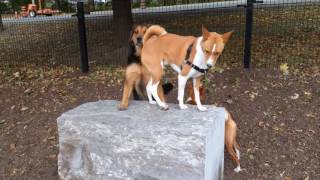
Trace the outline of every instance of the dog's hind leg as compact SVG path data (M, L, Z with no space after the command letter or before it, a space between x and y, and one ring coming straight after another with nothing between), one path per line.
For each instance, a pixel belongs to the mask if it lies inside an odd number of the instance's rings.
M233 148L233 145L228 143L227 145L226 143L226 147L228 152L231 156L232 160L236 163L237 167L233 170L236 172L237 172L241 171L240 162L238 158L236 153Z
M149 87L151 91L152 95L158 104L161 108L163 110L168 110L168 105L161 100L158 94L158 88L160 81L156 81L156 83L152 83L152 79L150 80L151 82L151 86L149 86Z
M146 86L147 96L150 104L157 104L157 102L153 100L152 95L152 90L151 92L152 86L152 80L151 77Z

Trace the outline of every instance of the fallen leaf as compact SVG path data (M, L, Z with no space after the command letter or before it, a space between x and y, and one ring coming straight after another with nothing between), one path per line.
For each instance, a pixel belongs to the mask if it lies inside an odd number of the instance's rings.
M254 158L254 156L250 154L249 157L252 161Z
M226 102L229 104L232 104L234 102L230 99L229 98Z
M287 176L283 179L286 180L291 180L293 179L289 176Z
M306 114L307 117L316 118L316 116L311 113Z
M258 126L263 127L264 126L264 122L262 121L261 120L258 124Z
M30 108L23 106L25 107L23 107L19 110L24 111L25 111L29 109Z
M20 77L20 72L17 72L13 73L13 76L16 78Z
M307 96L310 96L311 94L311 92L305 91L304 90L304 94Z
M24 92L26 94L30 94L32 90L31 88L27 88Z
M52 136L47 139L49 140L54 140L55 138L55 136Z
M54 160L56 158L56 154L50 154L48 157L49 159Z
M11 171L10 176L15 176L17 173L18 169L15 168Z
M269 167L271 165L269 163L265 163L264 165Z
M275 127L272 128L276 131L279 131L281 129L279 128L275 126Z
M12 151L16 149L16 144L12 143L11 145L10 143L10 150Z
M289 68L287 63L282 63L280 66L280 71L281 71L283 75L288 75L289 73Z
M291 99L295 100L299 98L299 94L295 93L294 94L293 96L290 96L290 100Z

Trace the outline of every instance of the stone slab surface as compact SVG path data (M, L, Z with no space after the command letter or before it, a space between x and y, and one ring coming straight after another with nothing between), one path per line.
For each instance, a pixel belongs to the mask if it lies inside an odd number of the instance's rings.
M203 179L208 180L219 179L223 177L224 141L224 120L225 112L224 108L218 108L210 105L208 112L199 112L193 105L185 110L180 110L176 104L169 104L170 110L166 111L160 110L158 106L150 104L146 102L132 101L127 111L117 111L118 101L110 100L105 101L91 102L79 106L61 115L57 120L58 124L59 139L58 171L61 179L106 180L199 180Z

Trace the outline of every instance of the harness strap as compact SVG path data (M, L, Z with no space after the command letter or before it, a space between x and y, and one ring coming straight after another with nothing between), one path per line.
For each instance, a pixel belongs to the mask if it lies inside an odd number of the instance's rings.
M190 66L197 71L203 74L206 74L207 73L209 69L208 68L206 69L201 68L195 65L188 60L185 60L185 64L189 65Z

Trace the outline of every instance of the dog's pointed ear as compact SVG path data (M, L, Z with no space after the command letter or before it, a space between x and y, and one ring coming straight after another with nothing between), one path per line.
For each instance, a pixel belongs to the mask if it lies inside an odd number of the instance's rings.
M231 32L224 33L222 36L224 44L225 42L226 44L229 40L234 31L229 31Z
M210 33L205 26L202 25L202 36L204 39L208 39L210 35Z

